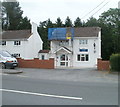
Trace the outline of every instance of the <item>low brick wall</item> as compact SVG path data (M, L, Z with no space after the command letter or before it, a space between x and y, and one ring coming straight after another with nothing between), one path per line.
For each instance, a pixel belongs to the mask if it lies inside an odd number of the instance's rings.
M50 58L49 60L39 60L38 58L27 60L19 58L17 58L19 65L18 63L18 67L23 68L35 68L48 69L54 69L54 58Z
M97 69L100 70L105 70L109 71L110 69L110 62L109 61L105 61L101 59L98 59L97 64Z

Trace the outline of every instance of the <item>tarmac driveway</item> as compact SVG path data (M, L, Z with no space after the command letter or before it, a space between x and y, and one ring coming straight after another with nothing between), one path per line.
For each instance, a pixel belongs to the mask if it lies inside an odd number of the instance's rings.
M18 76L31 78L44 79L54 80L65 81L77 81L92 82L108 82L112 83L110 82L118 83L118 74L112 74L107 71L98 71L94 68L90 68L74 69L63 69L65 68L61 69L41 69L25 68L17 68L14 70L9 69L5 69L1 70L4 72L5 71L11 72L12 71L23 71L23 73L17 74L3 74L6 75L14 75Z

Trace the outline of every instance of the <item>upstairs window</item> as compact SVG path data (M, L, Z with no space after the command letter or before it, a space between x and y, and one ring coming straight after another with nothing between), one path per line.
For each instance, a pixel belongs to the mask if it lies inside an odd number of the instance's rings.
M79 39L79 43L82 45L88 44L88 40L82 40L84 39L80 40Z
M6 41L2 41L2 44L3 46L6 45Z
M60 41L59 44L59 46L64 46L69 44L69 42L67 41Z
M21 45L21 41L14 41L14 45Z

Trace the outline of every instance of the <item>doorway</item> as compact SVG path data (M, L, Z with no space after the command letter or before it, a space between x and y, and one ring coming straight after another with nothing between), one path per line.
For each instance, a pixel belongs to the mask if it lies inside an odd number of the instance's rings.
M68 67L68 55L64 54L63 54L61 55L60 56L60 66L67 67Z

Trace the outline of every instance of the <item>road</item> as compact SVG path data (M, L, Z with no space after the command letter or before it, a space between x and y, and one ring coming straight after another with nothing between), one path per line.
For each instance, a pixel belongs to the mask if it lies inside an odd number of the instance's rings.
M3 75L2 78L2 101L3 105L118 105L118 84L113 82L113 83L90 82L78 81L74 82L70 81L49 80L45 79L35 78L28 77L9 74L10 75Z

